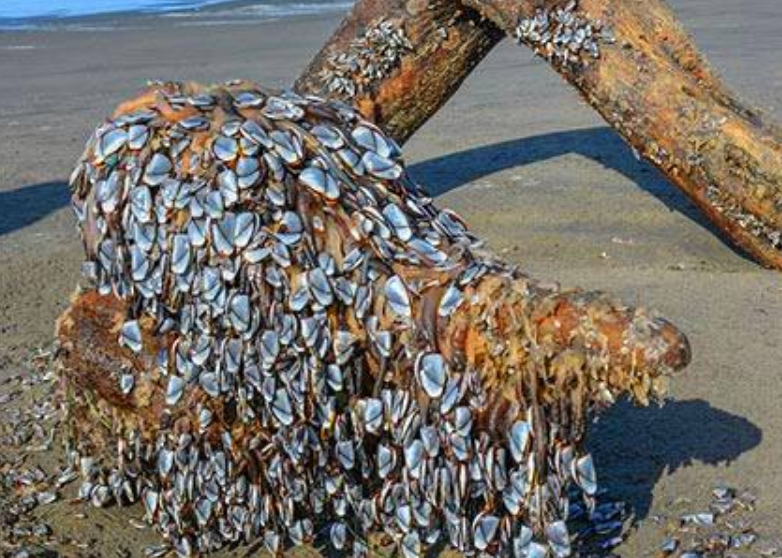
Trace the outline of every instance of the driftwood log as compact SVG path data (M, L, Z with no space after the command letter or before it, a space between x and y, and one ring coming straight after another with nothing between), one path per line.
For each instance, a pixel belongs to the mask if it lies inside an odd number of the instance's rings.
M729 240L767 268L782 269L782 133L741 101L721 81L663 0L462 0L458 1L418 0L387 2L361 0L297 83L301 90L353 102L399 141L404 141L448 99L467 73L497 41L498 29L538 52L645 159L655 165L676 187L680 188ZM413 45L373 80L363 77L365 34L387 15L392 27L408 31ZM355 64L338 64L340 57L351 59ZM339 87L344 77L351 86Z
M470 72L503 37L505 33L475 9L455 2L363 0L357 4L329 42L315 58L294 85L297 91L345 102L354 106L368 119L383 127L398 142L403 143L442 106ZM115 309L119 314L111 318L103 311L93 314L84 311L84 301L91 300L89 292L75 299L73 309L80 308L80 319L91 316L92 323L75 324L61 340L80 364L79 368L90 370L90 356L98 346L88 333L103 329L96 319L104 319L107 326L124 317L127 308L123 305L103 303L105 307ZM620 310L609 329L600 333L618 350L621 343L631 322L622 317ZM574 326L588 316L589 308L567 304ZM95 356L98 371L106 367L115 368L117 363ZM94 380L88 375L80 380L84 386L90 385L100 374L96 373ZM118 114L133 109L134 101L118 108ZM562 348L566 348L568 335L564 335ZM85 354L78 354L82 346Z
M142 499L149 515L180 555L263 539L271 551L314 539L313 517L328 522L332 544L341 549L349 539L357 556L366 554L366 532L380 527L409 558L441 537L458 549L505 555L512 548L568 556L571 542L564 521L568 513L568 485L574 481L589 499L597 492L594 467L582 444L589 416L626 393L643 403L663 392L666 377L685 366L690 357L686 338L667 322L599 296L541 284L485 254L457 216L437 209L407 176L396 145L345 106L267 92L250 83L220 87L162 84L124 105L96 132L73 176L74 200L88 259L85 271L99 289L79 295L58 324L62 387L71 414L69 439L86 478L80 493L96 505Z
M580 24L591 23L599 56L586 47L564 58L549 44L539 44L531 20L539 13L546 13L549 22L556 20L555 7L568 7L562 2L502 2L498 0L466 0L462 2L362 0L357 5L295 84L299 91L350 102L401 144L443 105L468 74L505 33L514 35L540 51L569 82L576 86L619 132L687 192L726 234L771 267L779 264L779 147L777 131L727 91L665 4L657 1L645 2L643 10L630 1L605 2L584 0L571 11ZM397 48L376 50L390 34L402 32Z

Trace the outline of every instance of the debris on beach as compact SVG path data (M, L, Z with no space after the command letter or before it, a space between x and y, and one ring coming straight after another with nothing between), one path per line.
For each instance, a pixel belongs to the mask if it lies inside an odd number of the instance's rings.
M46 555L32 551L34 547L42 548L53 544L52 529L48 523L37 518L35 513L59 501L61 487L79 478L76 474L68 475L65 470L47 471L36 462L36 457L49 453L54 453L57 430L62 413L54 395L56 376L53 371L51 351L40 351L34 354L25 368L0 382L0 474L0 555L16 557Z
M782 547L770 539L762 539L753 524L753 512L755 511L757 498L754 492L749 490L738 490L723 485L713 488L710 504L702 509L696 509L665 517L654 518L665 527L665 537L656 555L660 558L737 558L746 556L767 557L782 556Z

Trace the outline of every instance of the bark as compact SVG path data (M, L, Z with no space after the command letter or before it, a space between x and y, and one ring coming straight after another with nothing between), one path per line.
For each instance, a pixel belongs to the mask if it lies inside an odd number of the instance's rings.
M532 33L519 39L542 55L642 157L652 163L696 204L726 238L766 267L782 270L782 133L734 95L720 80L666 4L660 0L582 0L578 3L561 0L463 0L459 2L395 2L390 9L397 28L410 29L414 47L402 57L400 66L372 83L368 90L355 96L331 93L320 78L334 52L350 52L349 44L385 12L382 3L365 0L358 5L296 84L303 90L356 102L366 116L382 125L399 141L404 141L449 98L468 72L495 44L498 27L508 36L519 37L519 24L543 12L553 24L558 9L569 8L574 18L569 27L573 31L590 26L599 55L594 58L587 48L573 48L563 58L561 45L555 48L550 40ZM444 25L447 32L463 41L461 48L440 48L432 39ZM418 14L440 14L430 19Z
M502 31L484 20L473 10L451 0L365 0L357 3L333 36L296 81L295 88L299 91L346 102L357 107L365 117L378 124L398 142L403 143L444 105L474 68L503 37ZM367 45L367 32L375 30L384 23L392 28L402 31L409 44L399 50L384 70L372 76L358 67L344 74L354 91L334 90L336 61L341 55L362 66L376 62L382 48L382 40Z

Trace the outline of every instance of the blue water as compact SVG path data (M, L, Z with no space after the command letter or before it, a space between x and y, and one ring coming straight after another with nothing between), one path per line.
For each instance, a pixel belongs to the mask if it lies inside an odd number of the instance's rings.
M197 9L223 4L226 10L239 14L258 17L281 17L344 10L351 5L353 1L341 0L247 0L243 1L213 0L0 0L0 27L35 25L42 22L105 14L132 13L169 13L187 15L197 13ZM230 12L223 11L218 13L226 14Z

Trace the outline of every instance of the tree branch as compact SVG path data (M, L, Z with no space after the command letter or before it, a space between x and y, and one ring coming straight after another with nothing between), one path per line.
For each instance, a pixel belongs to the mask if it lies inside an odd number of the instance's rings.
M298 91L334 100L340 100L358 108L364 116L380 126L399 143L403 143L446 103L474 68L504 36L502 31L479 17L473 10L451 0L364 0L357 3L332 37L297 80L294 86Z

